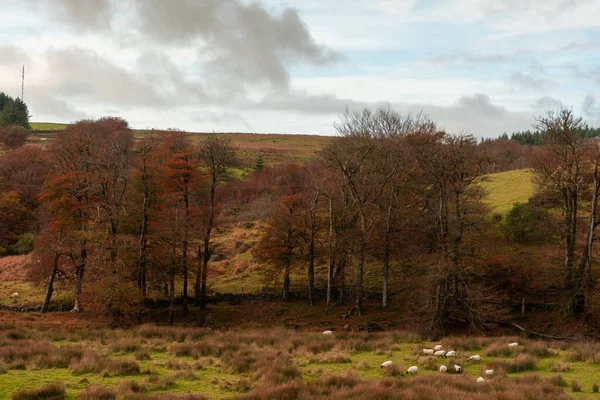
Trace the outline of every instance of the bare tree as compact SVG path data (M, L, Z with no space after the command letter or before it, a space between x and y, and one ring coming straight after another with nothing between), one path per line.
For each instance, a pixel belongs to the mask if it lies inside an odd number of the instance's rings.
M211 134L204 139L198 151L198 155L201 165L206 168L210 176L210 200L208 221L206 225L204 236L204 249L201 279L201 284L196 281L196 300L203 310L206 306L206 284L208 272L208 265L211 255L211 234L214 227L215 219L215 194L216 188L219 183L227 178L229 169L237 164L236 153L229 139L220 137L215 134Z

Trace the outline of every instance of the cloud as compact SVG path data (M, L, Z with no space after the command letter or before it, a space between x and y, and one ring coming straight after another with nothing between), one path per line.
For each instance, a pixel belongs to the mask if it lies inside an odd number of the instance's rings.
M596 119L600 119L600 105L596 105L596 98L589 92L585 97L583 101L582 108L584 113L586 117Z
M528 89L539 91L544 91L550 89L557 84L553 81L542 78L536 78L530 74L526 74L521 72L515 72L509 76L509 80L513 85Z
M49 50L45 55L45 60L49 73L50 80L47 84L57 96L67 98L74 101L113 105L117 105L123 108L138 106L156 107L166 105L168 100L152 82L144 82L125 69L101 57L92 50L80 48Z
M455 65L468 64L491 63L502 62L510 60L514 57L500 54L496 55L490 54L475 54L464 52L455 53L439 56L429 58L428 61L437 65L448 65L446 64Z
M109 28L112 19L113 5L111 0L28 0L33 4L42 6L45 11L58 21L69 25L81 31L90 31L105 30Z
M160 44L171 46L197 46L199 56L215 74L237 79L240 84L255 84L265 83L278 87L287 87L290 78L287 68L291 63L304 62L317 65L327 65L342 59L341 54L317 43L295 9L286 8L280 15L271 14L258 3L245 4L238 0L208 0L200 1L184 0L173 2L168 2L161 0L136 0L139 16L139 27L140 33Z
M541 111L557 109L564 107L564 104L558 99L553 98L546 96L539 98L531 105L532 109L536 111Z

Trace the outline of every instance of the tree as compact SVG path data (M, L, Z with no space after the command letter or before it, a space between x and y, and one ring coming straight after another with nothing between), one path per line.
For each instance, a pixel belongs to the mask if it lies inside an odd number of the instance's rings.
M260 155L258 155L255 167L255 172L259 175L262 171L264 167L264 160L261 153L258 154Z
M15 149L21 147L26 143L29 133L26 129L21 126L17 125L9 125L3 128L0 128L0 141L6 146L11 149Z
M580 206L581 197L586 186L584 176L589 167L589 145L578 133L582 126L582 118L575 116L572 109L563 108L557 111L549 111L537 118L536 128L544 133L545 139L544 152L536 155L532 163L538 192L557 199L561 204L561 212L563 220L564 262L564 293L563 310L566 315L570 315L574 313L577 302L581 300L581 275L574 268L578 222L578 214Z
M24 127L22 128L30 129L29 120L29 114L27 105L19 98L14 99L2 92L0 92L0 127L11 125L18 125Z
M210 241L215 222L215 193L218 183L227 179L229 169L237 164L235 149L233 148L229 139L220 137L214 134L210 134L204 139L198 151L198 156L200 163L207 171L210 177L209 213L204 234L204 248L203 261L201 275L201 284L196 280L196 300L202 309L206 307L206 284L208 272L208 265L211 254Z

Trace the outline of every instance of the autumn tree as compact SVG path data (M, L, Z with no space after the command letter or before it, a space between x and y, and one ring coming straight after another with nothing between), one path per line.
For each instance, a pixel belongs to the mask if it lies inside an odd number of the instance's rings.
M0 142L10 149L14 149L18 148L22 146L26 143L29 133L26 129L19 125L9 125L3 128L0 128Z
M216 203L215 194L218 184L227 179L228 171L237 164L235 149L233 147L229 139L220 137L215 134L211 134L206 137L201 144L198 151L198 157L200 164L206 171L210 179L210 187L208 220L205 225L204 236L204 247L202 268L200 283L196 278L196 300L202 309L206 307L206 287L208 272L208 265L211 255L211 236L215 223L215 215Z
M595 218L595 204L591 213L591 229L588 233L588 238L581 257L582 262L579 269L575 268L576 248L577 243L579 212L585 191L589 188L589 181L585 176L590 174L590 170L594 168L593 176L597 179L598 173L593 161L595 152L590 148L590 143L581 137L582 117L576 117L572 109L563 108L557 111L549 111L537 118L536 128L543 133L545 138L544 151L536 156L532 162L538 192L551 198L555 198L559 201L563 223L562 236L564 243L564 289L563 310L566 315L573 315L577 304L583 301L582 287L583 283L583 274L591 253L591 242L596 223ZM597 202L597 189L594 189L595 197L594 203Z

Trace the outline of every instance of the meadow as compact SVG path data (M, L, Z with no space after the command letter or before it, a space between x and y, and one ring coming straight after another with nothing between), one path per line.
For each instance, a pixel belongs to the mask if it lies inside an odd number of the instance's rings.
M287 330L282 328L218 330L144 325L127 330L89 329L66 329L58 327L25 327L2 323L0 331L0 398L27 399L144 399L308 399L361 399L365 398L386 399L545 399L594 398L598 380L597 367L600 357L600 343L538 341L513 337L448 337L431 343L417 334L399 331L373 333L337 330L330 337L314 331ZM422 354L422 349L439 344L458 353L455 358L436 358ZM420 368L416 376L404 374L412 364ZM469 362L468 356L481 354L481 362ZM460 375L454 373L454 364L462 365L464 373ZM394 362L391 368L379 368L386 359ZM438 371L440 365L446 365L449 372L445 374ZM518 341L519 347L509 348L507 343ZM492 376L484 375L486 368L495 370ZM486 377L484 383L475 381L478 376Z

